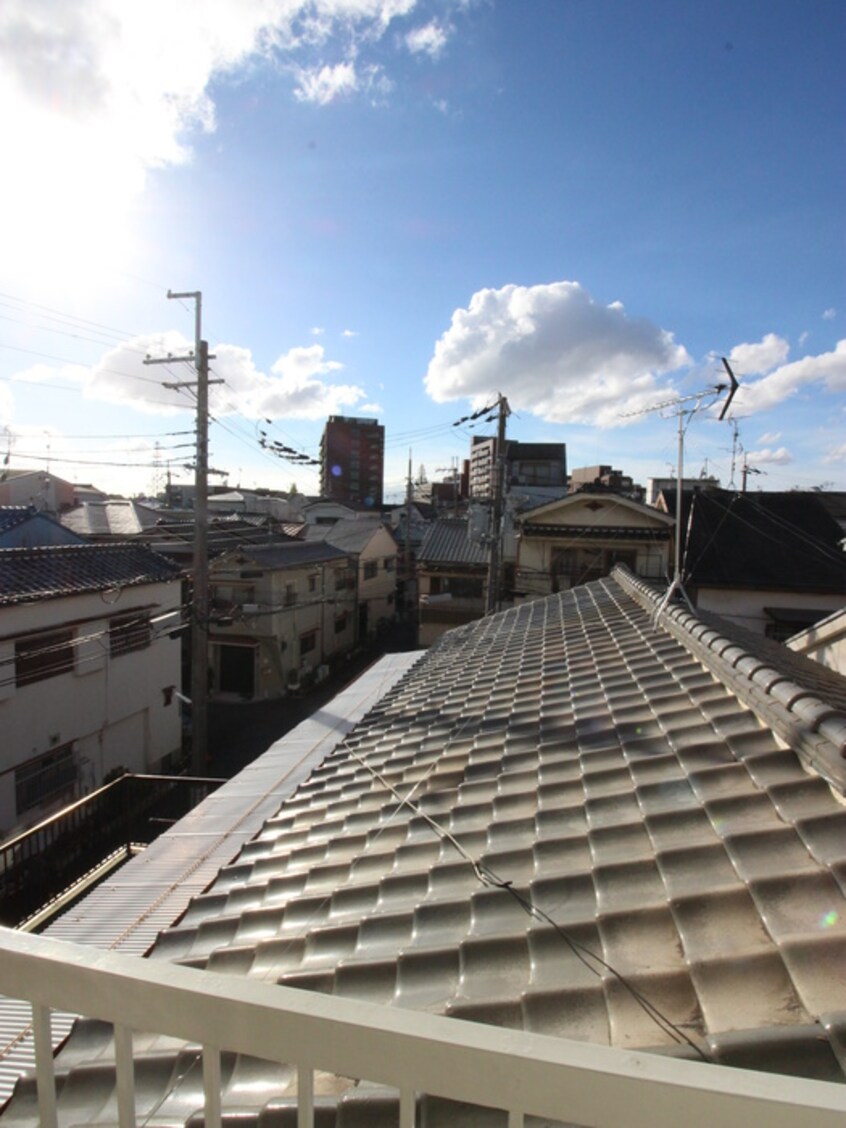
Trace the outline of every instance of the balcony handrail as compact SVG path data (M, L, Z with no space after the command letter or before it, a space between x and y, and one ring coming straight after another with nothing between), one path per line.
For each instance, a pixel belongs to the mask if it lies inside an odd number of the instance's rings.
M181 815L207 793L225 783L221 777L126 773L61 808L26 830L0 843L0 923L16 925L60 893L115 849L137 843L148 843L160 833L149 820L156 812L163 813L160 805L176 802Z
M40 1125L55 1128L58 1122L49 1015L52 1008L109 1022L115 1029L117 1115L121 1128L135 1124L132 1031L177 1037L202 1046L206 1128L221 1127L221 1051L228 1051L295 1066L298 1071L298 1126L313 1126L313 1070L389 1085L399 1091L400 1128L414 1128L416 1094L426 1094L507 1111L509 1128L522 1128L524 1115L535 1115L598 1128L653 1128L683 1123L686 1128L708 1128L767 1124L769 1128L842 1128L846 1111L846 1086L587 1044L290 988L69 943L3 929L0 933L0 993L32 1003Z

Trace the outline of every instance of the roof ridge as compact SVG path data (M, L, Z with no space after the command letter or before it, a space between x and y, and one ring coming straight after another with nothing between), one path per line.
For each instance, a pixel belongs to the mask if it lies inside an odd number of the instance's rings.
M807 766L824 778L840 795L846 795L846 711L830 705L810 689L704 621L686 605L662 606L663 593L619 565L612 572L613 579L645 609L654 613L654 621L688 649L778 736L793 748Z

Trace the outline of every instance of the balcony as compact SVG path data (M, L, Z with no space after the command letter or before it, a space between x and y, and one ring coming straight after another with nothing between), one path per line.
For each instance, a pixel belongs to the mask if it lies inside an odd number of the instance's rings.
M203 1068L194 1085L205 1128L220 1128L224 1123L225 1064L235 1054L296 1067L296 1092L274 1100L274 1114L303 1128L315 1125L315 1070L387 1087L366 1092L371 1108L391 1106L400 1128L412 1128L433 1098L477 1106L475 1116L463 1107L461 1122L522 1128L528 1115L587 1128L707 1128L766 1124L770 1128L841 1128L846 1114L846 1086L593 1045L268 984L113 952L96 952L78 944L1 929L0 934L0 993L31 1004L32 1022L26 1036L35 1042L35 1083L24 1082L16 1095L18 1123L51 1128L84 1117L85 1078L69 1088L57 1083L52 1050L52 1010L87 1016L112 1025L115 1083L104 1088L108 1056L98 1062L97 1120L129 1128L153 1115L142 1074L137 1089L133 1055L133 1033L158 1034L196 1044Z

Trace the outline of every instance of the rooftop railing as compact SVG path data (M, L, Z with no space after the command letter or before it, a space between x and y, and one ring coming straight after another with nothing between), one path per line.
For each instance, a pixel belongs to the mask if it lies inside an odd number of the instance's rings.
M501 1111L498 1122L522 1128L528 1115L594 1128L703 1128L762 1125L772 1128L841 1128L846 1119L846 1086L591 1045L278 986L243 977L219 974L0 929L0 993L31 1003L36 1066L37 1120L41 1128L57 1128L62 1110L56 1089L51 1033L52 1009L88 1016L113 1025L116 1079L113 1095L104 1108L98 1091L98 1118L129 1128L144 1118L149 1110L137 1107L133 1055L133 1032L173 1036L202 1047L204 1128L221 1128L223 1121L221 1054L235 1053L296 1067L297 1128L314 1126L314 1070L388 1086L396 1095L399 1128L414 1128L423 1094ZM71 1097L78 1118L83 1093L77 1085Z
M134 845L150 843L168 826L183 816L224 781L210 778L126 773L119 778L63 808L26 831L0 844L0 924L16 926L107 858L123 850L128 858Z

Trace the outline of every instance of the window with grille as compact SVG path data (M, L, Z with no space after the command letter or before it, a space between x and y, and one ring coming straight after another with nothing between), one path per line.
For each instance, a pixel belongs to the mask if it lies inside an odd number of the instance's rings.
M148 612L137 612L112 618L109 623L109 650L112 657L149 647L152 641L152 629Z
M74 667L73 629L63 629L17 640L15 644L15 678L17 686L23 686L58 675L72 671Z

